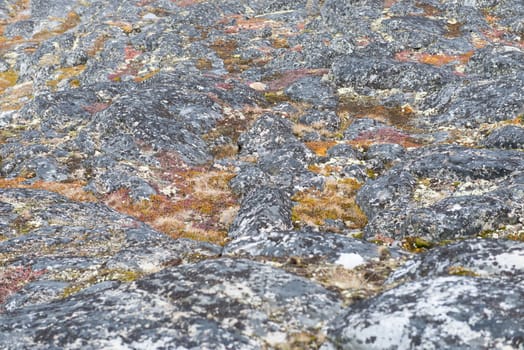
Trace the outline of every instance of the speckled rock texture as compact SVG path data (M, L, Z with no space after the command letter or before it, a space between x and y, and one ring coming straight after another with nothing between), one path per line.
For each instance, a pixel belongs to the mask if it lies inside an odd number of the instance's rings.
M524 349L524 5L521 1L351 0L245 0L0 0L0 349L30 349Z

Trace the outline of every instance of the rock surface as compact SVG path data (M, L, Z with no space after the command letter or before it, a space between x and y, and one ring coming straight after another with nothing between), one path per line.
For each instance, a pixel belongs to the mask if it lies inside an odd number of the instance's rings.
M524 259L524 4L518 0L448 2L429 0L296 1L166 0L0 0L0 343L8 349L98 349L103 348L154 349L523 349Z

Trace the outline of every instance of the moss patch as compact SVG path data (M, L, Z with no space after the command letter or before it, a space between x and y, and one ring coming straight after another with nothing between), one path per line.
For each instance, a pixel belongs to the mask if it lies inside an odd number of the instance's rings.
M401 241L401 246L405 249L412 252L419 253L427 250L433 247L434 245L435 244L423 238L419 237L406 237Z
M232 193L229 187L229 182L235 173L222 170L214 170L203 167L186 167L175 154L162 153L157 156L163 166L155 170L158 180L157 185L161 193L153 196L146 200L135 201L130 197L127 189L118 190L105 197L105 203L115 209L150 225L161 232L175 238L181 237L221 244L225 244L228 229L239 207L236 197Z
M299 227L306 225L317 227L325 226L327 220L341 220L349 228L363 228L367 223L367 218L356 203L355 198L357 190L361 187L360 183L353 179L348 179L332 180L328 180L322 191L315 189L310 189L299 192L291 198L296 203L292 210L292 220L295 225Z

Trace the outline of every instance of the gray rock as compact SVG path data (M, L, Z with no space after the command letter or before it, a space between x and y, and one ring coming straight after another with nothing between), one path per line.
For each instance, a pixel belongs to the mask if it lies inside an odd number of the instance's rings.
M333 88L326 83L322 83L321 77L305 77L290 85L284 92L292 99L296 101L306 102L311 104L318 108L319 107L327 107L332 108L337 106L337 100Z
M368 218L372 218L379 214L381 210L396 205L400 206L407 203L411 198L412 193L415 187L416 178L407 171L400 171L397 169L393 169L375 180L369 181L360 189L356 197L357 203L366 214Z
M441 87L448 82L453 80L452 74L431 66L415 63L399 63L392 60L382 59L374 59L349 56L335 61L332 67L332 75L337 86L349 86L358 88L362 88L366 87L380 90L397 88L405 92L428 91L433 91Z
M340 126L340 119L335 112L329 111L323 111L314 109L309 111L303 115L299 118L299 122L306 125L311 125L315 127L325 128L327 130L332 132L338 130Z
M258 236L266 234L272 231L278 231L289 230L292 228L291 217L291 211L292 203L287 194L280 190L275 188L265 188L261 187L254 190L247 194L243 199L241 204L241 208L229 231L228 236L234 239L235 238L246 236Z
M505 151L478 149L470 149L459 146L446 145L432 148L424 148L419 151L412 153L412 161L408 162L405 167L410 169L410 171L420 177L444 177L454 179L496 179L520 170L524 169L524 160L520 152L514 151Z
M336 158L338 157L343 158L358 159L362 159L363 157L362 153L360 151L353 147L349 145L345 144L337 144L329 149L327 152L327 156L330 158Z
M62 196L47 191L23 189L1 189L0 200L3 204L4 212L1 219L13 232L0 242L0 259L5 266L23 266L30 267L35 271L46 271L35 283L44 285L60 278L70 275L65 281L90 285L81 277L88 274L95 282L100 274L112 274L128 271L135 275L157 271L169 262L178 259L183 260L193 255L204 256L217 256L222 248L211 244L187 240L174 240L165 235L153 230L135 219L116 212L102 204L73 202ZM59 291L53 293L33 288L26 299L27 290L18 293L10 304L12 308L35 302L46 302L60 296ZM13 210L9 210L10 206L19 208L19 215Z
M483 142L483 145L490 148L518 149L524 148L524 128L518 126L508 125L497 129L490 133Z
M433 108L440 112L435 116L430 118L429 121L433 126L438 125L450 125L467 127L469 128L478 126L481 123L489 123L516 118L524 102L524 95L523 91L524 83L524 75L519 73L515 75L505 75L496 80L482 80L471 83L464 86L455 86L447 87L428 96L424 108Z
M514 283L524 280L524 243L519 241L487 239L466 240L445 246L437 247L425 253L418 255L392 274L386 283L391 283L406 280L416 280L428 277L455 275L469 275L481 277L504 278Z
M363 261L369 261L380 257L380 250L378 246L339 234L306 230L300 231L272 231L263 236L250 236L240 237L228 243L224 250L224 254L229 255L275 257L281 258L290 256L308 258L321 258L327 262L334 263L342 256L348 254L357 254L361 257Z
M258 155L275 151L281 148L283 145L288 143L294 139L296 140L292 133L292 123L281 117L269 115L264 115L256 121L248 132L242 134L238 141L241 155Z
M344 314L331 323L328 334L334 344L343 349L391 349L423 347L427 348L494 349L512 348L517 349L522 346L524 337L520 324L522 320L521 311L523 304L523 286L505 281L468 277L450 276L427 279L407 283L347 309Z
M387 128L387 125L376 120L367 118L362 118L358 119L355 119L351 124L344 132L344 139L351 140L356 139L360 135L365 132L370 132L378 130L383 128Z
M30 307L0 315L0 340L11 349L34 347L52 348L57 347L92 349L114 346L141 347L175 347L183 349L232 349L236 348L255 349L284 343L296 333L307 331L316 334L321 326L333 318L342 307L335 294L305 279L262 264L246 260L217 259L179 267L169 268L128 285L106 285L101 288L92 288L61 301Z

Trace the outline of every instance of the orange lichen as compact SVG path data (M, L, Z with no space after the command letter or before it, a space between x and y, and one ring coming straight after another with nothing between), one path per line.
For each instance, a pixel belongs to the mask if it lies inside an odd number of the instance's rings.
M153 77L159 73L160 71L159 69L155 69L153 70L146 72L148 73L141 74L134 78L134 81L137 82L143 82Z
M0 72L0 93L3 93L5 89L6 89L15 85L17 81L18 77L18 74L14 71L8 71L6 72Z
M462 26L463 24L459 22L454 22L452 23L448 23L446 26L446 31L445 36L449 38L455 38L460 37L462 33L461 32Z
M278 72L275 74L264 79L264 81L267 85L270 91L278 91L283 89L287 87L294 82L303 78L307 76L321 76L328 73L328 69L319 68L321 69L302 69L290 70L282 72Z
M228 34L232 34L237 33L242 30L260 30L269 27L274 28L282 25L278 22L260 17L256 17L246 18L240 15L230 15L232 16L227 16L220 20L217 24L223 24L227 23L234 22L234 25L230 25L225 27L225 32Z
M428 17L437 16L442 12L439 9L432 5L423 3L416 3L416 6L424 11L424 16L430 16Z
M70 83L70 87L78 87L79 83L80 82L76 79L71 79L80 75L86 68L85 64L72 67L60 68L56 70L54 75L54 79L47 81L46 85L54 89L58 87L59 83L66 79L70 79L69 83Z
M415 118L416 114L412 107L408 105L398 106L384 106L374 99L367 97L341 96L337 111L337 114L344 120L348 120L354 118L372 118L387 123L404 130L412 130L411 120Z
M103 47L107 39L108 38L106 34L100 34L94 41L91 47L87 50L87 54L91 57L94 56L103 49Z
M412 147L419 147L424 145L424 143L412 137L397 130L390 128L383 128L373 131L367 131L362 133L356 138L349 142L353 145L366 148L374 144L395 143L407 148Z
M60 18L54 19L62 23L58 27L51 30L45 30L34 34L33 38L34 40L43 41L61 34L75 27L79 24L81 20L79 15L76 12L72 11L67 14L66 18Z
M258 60L246 59L242 58L240 54L235 53L238 47L237 41L232 39L216 39L210 46L211 48L223 62L226 69L229 73L238 73L250 68L251 68L251 65L260 65L266 62L263 60Z
M170 0L176 5L180 7L188 7L203 2L203 0Z
M283 37L278 37L272 40L272 46L275 48L289 48L289 44L287 39Z
M153 195L148 199L137 201L131 198L127 189L120 189L108 195L104 200L107 205L121 212L134 217L150 225L157 230L175 238L182 237L224 244L227 236L227 231L238 208L236 197L232 193L229 187L229 181L235 175L231 172L203 167L192 167L187 165L174 153L163 152L156 155L160 163L160 168L153 169L153 184L158 188L159 194Z
M367 218L355 201L356 192L360 188L361 184L353 179L348 178L338 180L328 179L322 191L315 189L309 189L299 192L291 198L296 204L292 210L292 219L295 225L299 226L306 225L317 227L324 226L327 219L336 220L341 220L349 228L363 228L367 223Z
M109 21L104 24L120 28L125 34L129 34L133 32L134 29L132 24L128 22L120 21Z
M200 58L196 61L195 65L197 69L202 70L208 70L212 68L212 62L210 59L204 58Z
M34 182L30 182L26 181L30 178L30 174L26 174L26 176L14 178L12 179L0 178L0 188L17 188L40 189L60 194L72 200L84 202L95 202L97 199L92 193L88 192L83 189L86 183L82 181L52 182L48 182L39 180Z
M25 82L6 89L3 95L0 95L0 110L5 111L18 110L32 97L33 93L33 86L32 82Z
M456 64L466 64L475 52L473 51L469 51L463 54L457 55L439 54L435 54L423 53L411 51L402 51L395 54L395 59L402 62L417 62L437 66L441 66L453 63Z
M335 141L310 141L312 142L307 142L305 143L307 147L313 151L316 155L321 156L325 156L328 150L332 147L338 143Z

